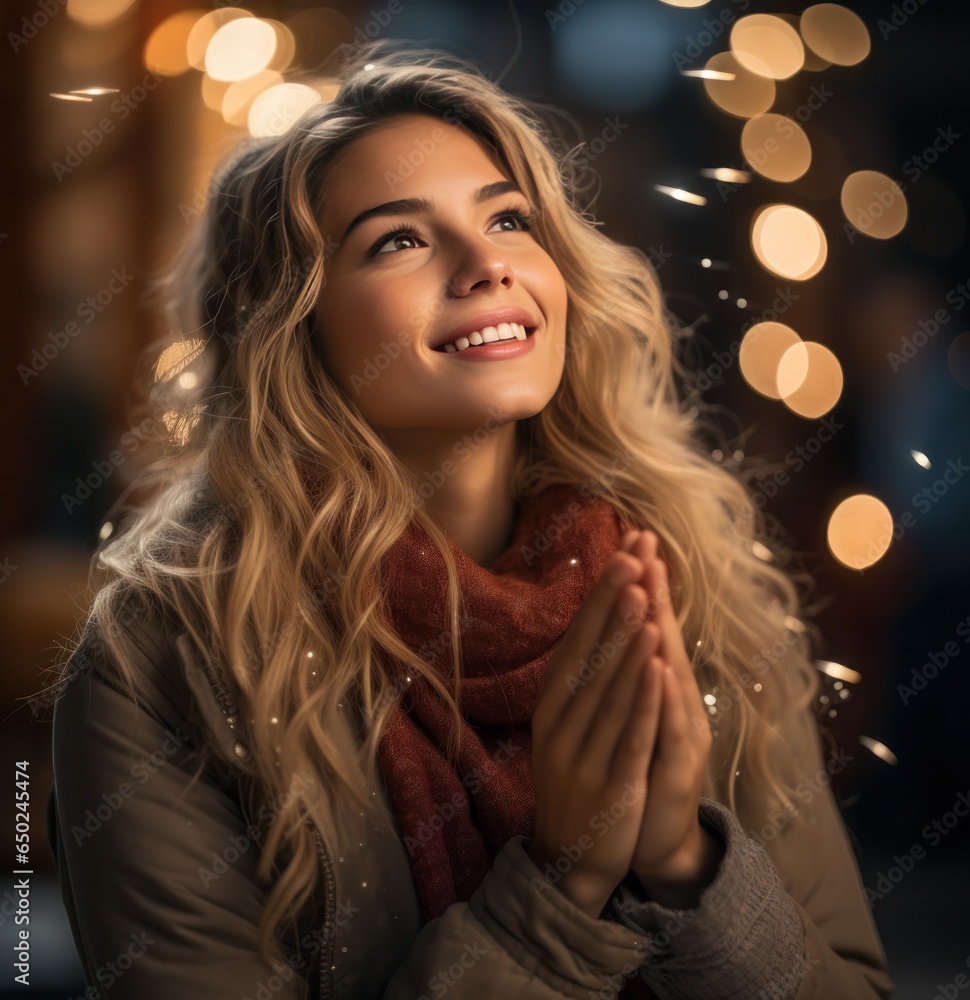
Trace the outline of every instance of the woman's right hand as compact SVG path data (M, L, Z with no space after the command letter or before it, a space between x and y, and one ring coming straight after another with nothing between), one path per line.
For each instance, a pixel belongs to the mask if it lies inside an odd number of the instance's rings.
M528 853L547 879L590 916L598 917L616 886L626 877L639 837L646 800L646 778L658 730L661 699L661 672L650 663L661 637L656 623L644 621L649 606L646 590L632 582L643 577L643 562L624 550L634 539L632 531L607 561L600 578L570 624L549 663L532 721L532 764L536 798L535 833Z

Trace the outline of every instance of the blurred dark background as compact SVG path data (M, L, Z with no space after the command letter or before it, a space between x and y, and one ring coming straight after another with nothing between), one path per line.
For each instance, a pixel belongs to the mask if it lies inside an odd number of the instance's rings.
M564 128L589 166L597 219L611 238L639 247L657 265L669 308L683 326L682 356L702 399L716 405L731 448L720 460L771 463L752 484L815 588L824 643L816 654L862 675L819 709L834 743L853 758L833 779L902 999L948 996L970 957L970 820L970 740L963 712L970 699L970 475L970 275L966 237L970 141L967 130L967 6L942 0L870 0L844 5L858 16L809 33L806 3L715 0L690 9L657 0L440 3L411 0L314 8L290 1L193 7L173 0L5 0L2 10L4 148L0 186L0 240L5 328L0 342L6 488L0 492L0 626L5 634L2 742L13 802L14 761L30 761L33 968L30 995L69 998L85 990L47 850L44 807L50 782L50 710L29 701L88 602L87 565L109 507L130 479L141 444L130 406L132 372L140 350L166 332L145 298L150 278L199 214L212 164L262 119L249 108L255 94L284 81L314 82L325 100L328 82L306 80L337 47L377 37L417 38L471 58L513 93L569 112ZM817 389L830 400L804 411L754 391L736 358L742 333L758 320L779 321L832 351L839 364ZM774 14L814 42L803 67L767 84L738 75L730 89L684 72L724 67L731 28L741 16ZM257 87L215 81L187 62L186 43L201 55L209 31L246 13L279 22L277 54ZM800 235L775 250L751 223L763 207L781 203L810 212L825 233L824 267L807 280L762 264L806 251ZM798 138L741 146L744 123L761 111L790 117L809 140L812 164L793 180L772 179L799 156ZM872 494L888 508L889 530L863 518L830 539L830 518L843 499ZM9 956L15 935L11 874L0 888L0 940ZM857 171L879 171L887 180L853 195L843 183ZM773 59L792 45L776 22L762 24ZM844 554L853 542L869 554L862 563ZM715 167L745 172L718 182ZM8 974L0 989L23 994Z

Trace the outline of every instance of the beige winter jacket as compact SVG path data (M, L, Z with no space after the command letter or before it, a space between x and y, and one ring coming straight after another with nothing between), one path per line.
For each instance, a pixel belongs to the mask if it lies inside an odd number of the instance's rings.
M360 823L340 831L337 857L320 850L324 892L286 943L287 967L270 967L257 955L257 928L267 892L256 877L260 821L272 812L268 802L259 818L245 814L239 790L247 782L246 764L233 750L234 737L187 634L156 619L135 630L151 695L137 707L110 678L109 663L91 642L82 645L71 660L76 672L56 701L53 731L54 788L49 805L50 827L64 898L87 981L111 1000L294 1000L311 996L336 1000L429 1000L447 995L453 1000L549 1000L614 997L629 977L641 975L657 997L684 1000L874 1000L891 996L891 980L853 856L829 787L815 721L807 712L787 733L803 766L802 798L818 835L784 823L784 817L735 814L707 797L701 799L701 820L725 840L726 851L718 873L695 910L673 911L645 899L632 875L619 886L598 920L578 910L532 863L524 836L509 840L472 896L423 927L407 853L396 833ZM341 712L333 725L351 760L359 740L351 716ZM218 755L193 784L201 741L208 741ZM322 808L311 818L320 829L333 821Z

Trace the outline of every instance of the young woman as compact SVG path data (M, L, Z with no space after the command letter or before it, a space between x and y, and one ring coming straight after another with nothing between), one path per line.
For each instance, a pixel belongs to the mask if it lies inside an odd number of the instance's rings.
M445 55L378 45L362 54L333 101L310 110L282 137L249 142L218 173L206 211L167 283L182 343L160 361L154 390L170 449L143 478L153 497L129 512L97 557L105 577L56 692L51 822L64 895L89 984L117 997L530 998L590 997L887 998L893 987L823 762L814 714L815 674L793 580L759 553L768 540L743 484L708 457L697 415L679 405L673 341L654 274L639 251L610 242L580 203L571 162L535 109L503 92L470 65Z

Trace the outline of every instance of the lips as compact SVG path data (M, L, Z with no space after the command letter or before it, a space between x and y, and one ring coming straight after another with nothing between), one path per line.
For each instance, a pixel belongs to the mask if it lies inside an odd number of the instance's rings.
M479 332L488 327L496 327L503 323L508 324L517 323L525 327L527 335L532 333L537 325L536 321L527 311L517 308L505 308L481 314L445 333L436 338L430 345L432 349L440 351L444 350L444 345L452 342L463 336L467 337L474 332Z

